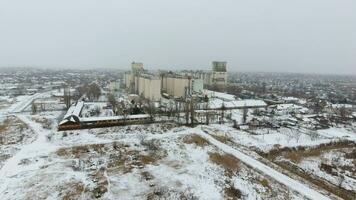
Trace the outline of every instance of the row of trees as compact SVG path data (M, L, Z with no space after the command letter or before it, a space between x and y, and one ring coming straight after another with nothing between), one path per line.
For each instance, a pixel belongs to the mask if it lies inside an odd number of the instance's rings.
M184 100L176 101L170 101L163 105L161 103L158 106L153 102L145 98L141 97L135 101L129 102L121 101L119 102L114 94L109 94L107 98L112 107L113 111L115 115L122 115L126 117L131 114L136 114L145 113L149 115L152 122L157 117L164 120L164 119L173 120L179 123L184 123L190 126L194 126L197 124L204 124L209 125L212 120L218 120L219 123L224 123L224 120L231 118L231 113L226 113L228 109L223 103L221 108L213 110L209 109L209 98L200 99L196 98L192 98ZM242 121L245 123L247 119L247 109L244 109ZM202 107L198 107L199 102L204 102ZM196 112L197 109L201 110L201 112Z
M77 88L77 91L78 99L86 95L86 97L90 100L98 100L101 94L101 90L100 86L96 83L92 83L90 84L86 84Z

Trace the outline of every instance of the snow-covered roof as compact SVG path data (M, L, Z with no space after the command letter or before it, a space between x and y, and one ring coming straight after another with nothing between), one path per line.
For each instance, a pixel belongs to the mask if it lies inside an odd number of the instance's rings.
M301 106L294 104L278 104L276 108L278 109L276 110L297 110L304 111L308 111L308 109L302 106Z
M209 102L209 107L210 109L214 109L221 108L223 104L227 108L234 108L238 109L239 108L243 108L247 107L248 108L255 107L253 108L261 107L265 107L268 105L262 100L256 100L252 99L240 100L228 101L224 101L220 99L216 98L215 98L210 101Z
M234 101L235 99L235 95L233 95L225 93L217 92L209 90L205 90L205 93L206 95L214 98L214 97L217 98L227 101Z
M235 106L238 107L264 107L268 105L262 100L247 99L245 100L238 100L234 101Z
M70 121L71 122L76 122L79 118L79 116L84 105L84 103L82 100L71 105L67 112L63 118L63 120L58 124L61 125L65 123Z
M77 102L72 114L73 115L78 116L78 118L84 105L84 102L82 101L78 101L80 102Z
M331 108L334 108L339 109L345 107L343 108L348 108L348 109L352 108L352 105L350 104L331 104Z
M115 120L124 119L125 117L121 115L122 116L115 116L99 117L94 117L80 118L80 122L85 122L100 121L111 120ZM147 114L138 114L136 115L129 115L125 118L127 119L144 118L146 118L150 116Z

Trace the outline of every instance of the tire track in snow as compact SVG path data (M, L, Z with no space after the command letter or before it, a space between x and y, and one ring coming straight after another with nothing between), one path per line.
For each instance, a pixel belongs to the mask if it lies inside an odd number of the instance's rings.
M267 175L278 182L284 185L293 190L310 199L319 200L327 200L331 199L296 180L289 177L279 172L257 160L245 154L240 151L233 148L217 140L211 136L201 131L197 131L197 135L198 134L208 140L209 142L223 151L234 156L250 167L259 171Z

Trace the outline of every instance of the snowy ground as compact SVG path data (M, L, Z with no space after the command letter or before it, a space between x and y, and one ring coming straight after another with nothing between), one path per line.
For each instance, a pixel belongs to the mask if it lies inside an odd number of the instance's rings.
M6 116L0 123L0 166L1 168L6 161L6 160L19 151L22 147L24 145L31 143L36 138L36 134L24 123L16 117L14 116Z
M264 156L268 159L277 157L277 159L270 160L293 174L299 170L298 176L304 177L310 177L307 179L322 188L346 199L356 195L356 176L355 172L356 166L355 155L355 142L354 137L355 133L349 131L351 129L339 128L334 128L316 131L307 131L301 128L298 133L295 129L283 128L277 130L265 129L243 131L232 128L225 125L212 125L204 128L204 131L220 141L235 148L241 148L246 152L253 150ZM298 163L290 159L298 159ZM260 158L251 152L254 157Z
M327 151L318 156L312 156L303 158L303 160L298 163L298 166L305 170L315 174L319 177L324 179L336 185L339 185L345 189L350 190L355 190L356 186L356 153L355 148L343 148L339 149Z
M94 116L98 116L102 117L109 116L113 116L114 113L113 113L112 109L105 108L108 104L105 102L91 102L89 103L85 103L85 104L81 112L82 117L84 118ZM98 115L93 114L95 113L94 110L98 110L99 111Z
M205 133L199 128L177 127L173 124L119 127L100 129L59 132L44 125L40 119L46 118L53 121L58 113L51 112L46 115L42 114L32 115L18 114L18 118L30 127L37 136L33 143L23 144L21 149L6 160L0 171L0 192L2 199L24 199L28 198L45 199L56 199L60 198L85 199L97 198L108 199L134 199L155 199L159 198L180 199L184 198L213 199L236 199L237 197L245 199L304 199L303 195L291 189L286 185L243 162L236 156L228 154L218 146L200 135Z
M246 147L251 151L265 152L284 147L312 147L346 139L353 141L354 133L347 129L332 129L316 132L284 128L277 130L262 129L246 131L236 130L230 124L222 125L199 126L195 128L183 127L168 123L162 124L142 125L59 132L56 130L58 121L63 113L59 111L43 112L34 115L19 112L35 97L27 97L13 102L12 106L4 112L0 113L0 134L6 138L0 148L0 199L170 199L318 199L332 198L323 191L311 186L307 182L294 179L259 161L245 151ZM348 169L340 167L336 170L346 176L342 186L351 190L355 188L353 161L350 157L352 149L340 151L331 150L315 157L307 157L294 164L305 170L319 170L318 176L336 184L338 180L330 173L326 176L319 166L322 162L330 165L335 154L341 157L340 163Z
M327 143L340 139L337 137L326 137L315 132L308 132L300 130L296 130L288 128L281 128L276 130L272 129L264 129L245 131L237 130L231 127L224 125L212 125L206 129L213 131L215 135L219 135L230 138L234 143L238 144L258 150L258 151L267 152L274 148L290 147L305 146L316 146L320 144Z

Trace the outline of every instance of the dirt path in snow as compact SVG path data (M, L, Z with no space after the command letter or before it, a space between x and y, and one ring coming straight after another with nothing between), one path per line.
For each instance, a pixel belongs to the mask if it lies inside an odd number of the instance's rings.
M287 186L289 188L296 191L301 194L310 199L321 200L328 200L328 197L318 192L296 180L289 177L279 172L257 160L219 141L215 139L211 136L203 132L199 132L198 134L206 139L211 143L226 153L230 154L234 156L250 167L259 171L269 176L277 181L282 184Z
M41 162L37 162L30 165L19 165L22 159L37 157L41 155L47 155L51 152L55 151L58 148L54 145L49 143L46 136L50 133L50 130L43 129L41 125L32 121L24 115L16 115L19 119L29 126L38 137L31 143L23 146L20 151L7 160L4 165L0 170L0 196L6 190L8 183L14 175L31 170L37 169L41 166Z

